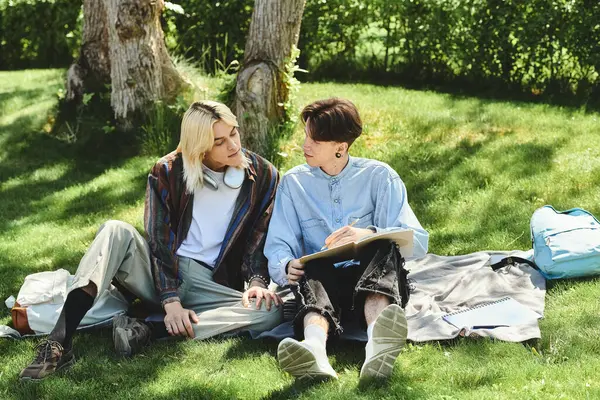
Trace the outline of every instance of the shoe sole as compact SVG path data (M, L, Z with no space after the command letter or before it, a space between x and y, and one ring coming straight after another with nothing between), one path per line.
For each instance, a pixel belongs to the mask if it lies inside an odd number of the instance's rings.
M123 315L118 315L113 318L113 333L112 331L114 349L117 354L124 357L131 357L131 347L130 347L126 331L123 329L121 327L126 319Z
M24 382L39 382L46 379L47 378L58 373L63 370L69 367L75 363L75 358L73 355L69 360L62 364L58 366L57 367L53 373L45 375L45 376L40 378L26 377L19 377L19 381Z
M279 364L282 369L298 379L302 381L320 381L332 379L337 379L337 376L320 369L314 356L309 350L302 346L298 342L287 339L283 339L279 345L277 353Z
M400 306L393 304L384 309L378 317L373 328L373 344L375 348L386 346L361 367L360 380L381 379L386 379L390 377L393 370L395 361L405 344L408 331L406 318L404 312Z

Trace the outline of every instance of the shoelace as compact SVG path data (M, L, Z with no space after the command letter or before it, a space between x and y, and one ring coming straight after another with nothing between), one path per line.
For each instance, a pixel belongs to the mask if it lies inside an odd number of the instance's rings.
M151 332L149 327L143 323L136 320L132 320L128 325L122 328L126 331L130 332L132 339L137 343L144 345L150 341L151 337Z
M149 343L151 338L151 332L148 326L140 322L137 322L133 327L133 331L135 332L135 336L138 343L145 345Z
M45 340L35 345L35 350L38 352L36 357L35 362L44 362L53 355L53 349L59 350L57 351L61 353L65 350L59 342L50 340Z

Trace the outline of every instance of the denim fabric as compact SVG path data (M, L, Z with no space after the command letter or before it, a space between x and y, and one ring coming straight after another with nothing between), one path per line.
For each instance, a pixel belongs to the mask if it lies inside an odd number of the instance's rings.
M361 325L366 326L363 309L366 296L371 293L376 293L385 295L394 303L405 307L409 297L409 288L407 280L407 272L404 268L405 263L396 245L388 241L379 241L374 243L365 250L360 259L360 265L355 265L345 268L334 268L334 260L323 259L313 260L305 265L305 275L296 288L296 299L299 309L294 321L294 329L297 338L303 338L303 319L308 312L316 312L326 317L330 325L329 334L338 335L343 331L342 325L346 319L358 320Z

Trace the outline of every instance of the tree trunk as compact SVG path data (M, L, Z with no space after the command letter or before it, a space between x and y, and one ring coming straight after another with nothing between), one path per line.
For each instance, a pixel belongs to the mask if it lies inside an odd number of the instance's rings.
M67 99L79 101L85 92L95 92L102 89L103 85L110 83L110 65L108 41L108 28L106 11L104 1L92 0L85 0L83 6L83 14L84 20L80 55L78 60L69 68L67 76Z
M238 75L235 96L234 109L238 117L241 130L244 134L244 146L259 152L264 152L267 148L269 130L282 121L285 116L284 104L288 99L289 91L285 81L286 65L290 59L293 48L297 46L305 0L256 0L245 50L243 66Z
M111 83L111 103L115 117L121 126L127 128L131 126L132 119L150 103L157 100L174 98L186 83L176 70L165 47L163 32L160 23L160 15L164 5L164 0L84 0L84 24L81 56L77 62L70 67L67 82L67 98L72 100L80 98L84 92L97 92L104 84Z

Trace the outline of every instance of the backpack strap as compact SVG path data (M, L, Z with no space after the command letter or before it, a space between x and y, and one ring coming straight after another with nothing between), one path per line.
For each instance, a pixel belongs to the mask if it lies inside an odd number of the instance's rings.
M510 256L503 259L496 263L491 265L492 270L495 271L507 266L512 266L519 263L523 263L528 265L533 268L539 271L539 267L534 263L530 260L519 257Z

